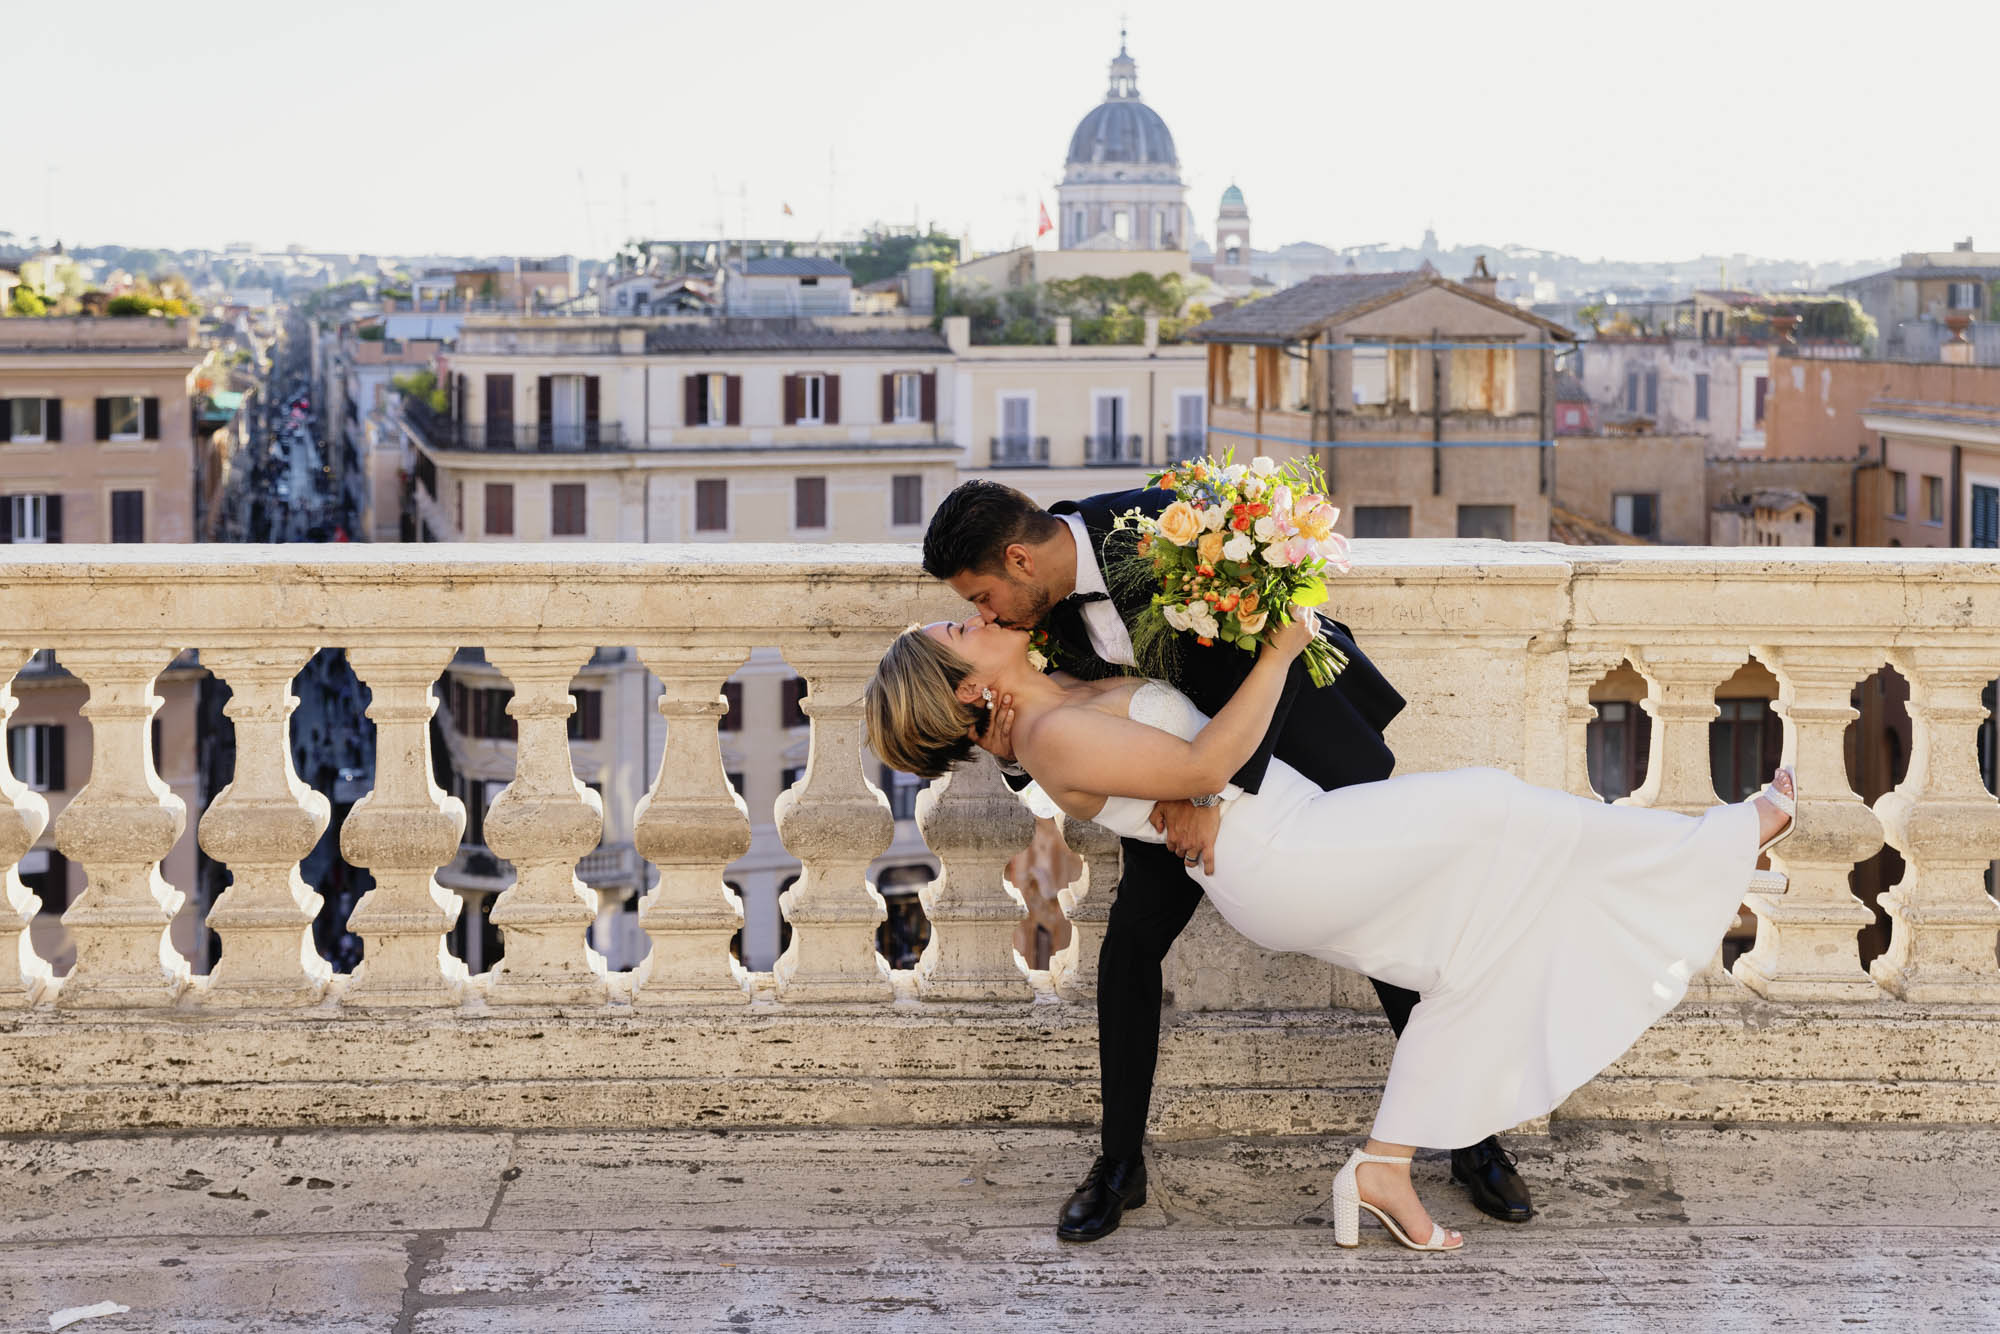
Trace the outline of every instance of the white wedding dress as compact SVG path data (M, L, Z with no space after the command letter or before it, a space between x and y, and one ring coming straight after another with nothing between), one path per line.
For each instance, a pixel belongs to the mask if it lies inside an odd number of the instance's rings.
M1422 997L1397 1045L1373 1132L1379 1140L1418 1146L1460 1147L1549 1111L1614 1060L1683 997L1691 973L1710 958L1743 897L1754 864L1760 823L1751 803L1715 807L1699 817L1601 803L1533 786L1492 767L1421 773L1324 792L1290 766L1273 759L1257 795L1226 795L1211 875L1190 871L1227 922L1263 948L1308 954L1415 991ZM1190 739L1208 720L1187 698L1163 682L1147 681L1130 696L1132 720ZM1113 796L1095 821L1124 837L1161 842L1148 821L1153 801Z

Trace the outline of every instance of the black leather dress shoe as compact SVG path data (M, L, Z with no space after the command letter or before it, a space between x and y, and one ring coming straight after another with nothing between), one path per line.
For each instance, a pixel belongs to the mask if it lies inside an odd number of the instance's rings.
M1146 1168L1142 1154L1124 1160L1100 1154L1082 1182L1063 1207L1057 1229L1058 1239L1073 1242L1092 1242L1117 1229L1126 1210L1139 1208L1146 1203Z
M1453 1180L1467 1185L1476 1208L1489 1216L1507 1222L1526 1222L1533 1216L1534 1211L1527 1186L1516 1170L1516 1157L1499 1144L1497 1137L1490 1136L1471 1147L1454 1150L1451 1155Z

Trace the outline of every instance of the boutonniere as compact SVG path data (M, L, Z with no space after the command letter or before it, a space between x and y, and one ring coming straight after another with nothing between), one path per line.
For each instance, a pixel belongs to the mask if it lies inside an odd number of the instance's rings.
M1037 628L1029 632L1028 659L1032 667L1039 672L1046 672L1059 665L1060 649L1045 628Z

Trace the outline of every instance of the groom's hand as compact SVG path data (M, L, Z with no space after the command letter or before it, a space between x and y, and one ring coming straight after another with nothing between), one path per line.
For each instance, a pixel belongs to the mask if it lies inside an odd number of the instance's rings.
M1156 803L1151 817L1153 827L1164 835L1166 846L1178 855L1190 869L1199 863L1207 875L1215 873L1214 846L1221 820L1221 806L1197 807L1185 800Z
M1004 764L1013 764L1015 760L1011 733L1014 722L1014 708L1011 694L1002 694L991 708L987 730L974 736L974 742Z

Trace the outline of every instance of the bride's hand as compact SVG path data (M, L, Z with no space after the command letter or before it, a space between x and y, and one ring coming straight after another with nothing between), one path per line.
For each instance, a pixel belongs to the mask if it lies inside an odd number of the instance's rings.
M1317 635L1317 616L1313 609L1294 604L1289 609L1291 620L1274 628L1267 634L1266 643L1268 649L1289 659L1297 658Z

